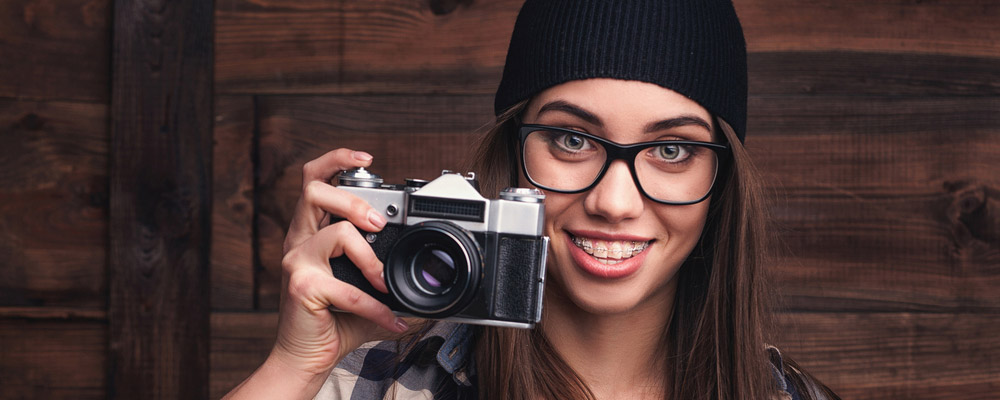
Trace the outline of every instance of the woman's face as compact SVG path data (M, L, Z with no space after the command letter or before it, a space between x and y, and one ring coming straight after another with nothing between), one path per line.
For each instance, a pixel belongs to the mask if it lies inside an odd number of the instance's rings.
M643 196L637 187L625 161L615 160L594 188L582 193L566 194L547 191L545 203L545 230L551 241L548 269L548 301L567 300L586 313L603 314L623 313L643 308L659 309L671 306L676 288L676 273L699 239L705 222L710 199L691 205L680 206L660 204ZM675 139L712 142L711 119L709 112L693 101L671 90L649 83L611 79L589 79L560 84L541 93L530 101L522 117L524 123L554 126L585 132L622 144ZM521 186L530 187L530 183L521 175Z

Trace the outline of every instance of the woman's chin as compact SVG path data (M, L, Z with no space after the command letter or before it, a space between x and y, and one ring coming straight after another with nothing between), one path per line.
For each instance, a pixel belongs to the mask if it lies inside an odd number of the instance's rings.
M596 316L608 316L626 314L639 308L644 301L643 290L621 281L611 284L607 282L597 282L579 276L575 277L567 277L571 281L552 282L546 295L552 297L551 301L563 303L560 308L575 310L570 312L579 312Z

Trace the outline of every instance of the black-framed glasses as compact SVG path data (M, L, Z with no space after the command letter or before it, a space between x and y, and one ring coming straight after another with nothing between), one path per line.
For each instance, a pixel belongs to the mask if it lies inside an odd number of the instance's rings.
M701 202L711 194L722 161L727 159L729 151L728 146L716 143L684 140L664 140L623 145L586 133L563 128L530 124L524 124L519 127L521 165L524 175L533 185L546 190L562 193L579 193L589 190L599 182L614 160L623 160L627 163L636 186L643 195L659 203L675 205L686 205Z

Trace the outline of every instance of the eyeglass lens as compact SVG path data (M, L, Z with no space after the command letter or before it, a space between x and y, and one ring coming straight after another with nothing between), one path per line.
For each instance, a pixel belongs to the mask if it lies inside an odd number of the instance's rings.
M590 186L598 179L607 159L607 152L601 143L584 136L562 131L538 129L528 134L524 141L523 153L525 168L529 178L536 184L553 190L570 192L582 190ZM641 149L634 158L634 170L643 191L652 198L659 201L681 203L700 200L708 194L714 182L718 163L717 153L707 147L688 144L663 144Z

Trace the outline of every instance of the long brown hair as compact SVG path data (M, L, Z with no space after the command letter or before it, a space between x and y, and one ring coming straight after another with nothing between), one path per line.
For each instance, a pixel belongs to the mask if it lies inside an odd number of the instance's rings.
M766 328L770 326L768 296L763 283L767 235L760 179L745 150L729 126L717 118L718 137L731 145L732 156L721 169L702 237L678 273L678 287L670 322L663 335L659 352L666 358L668 367L663 383L671 399L766 399L776 393L777 385L771 373L765 346ZM487 327L480 331L475 351L479 395L481 399L516 399L555 398L594 399L593 394L582 380L555 351L539 330L525 330ZM483 194L496 193L505 186L517 186L518 169L516 119L527 103L523 101L498 117L496 124L482 136L470 169L477 172Z

